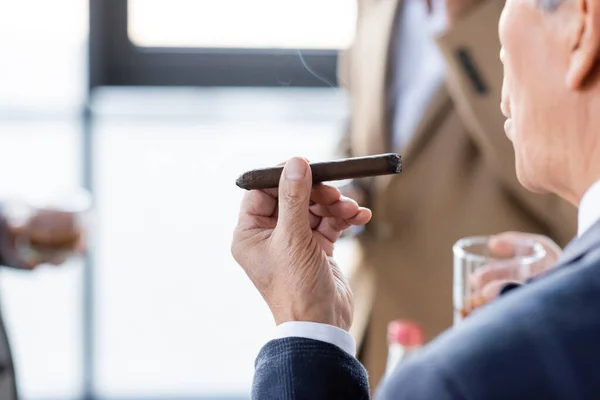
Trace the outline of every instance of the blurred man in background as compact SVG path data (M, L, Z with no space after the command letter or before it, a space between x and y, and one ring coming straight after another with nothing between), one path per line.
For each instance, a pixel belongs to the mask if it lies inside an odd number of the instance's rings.
M33 270L43 264L59 265L64 263L73 252L82 253L84 246L83 229L78 220L78 216L74 213L70 212L47 210L34 210L25 218L12 219L7 217L6 209L0 210L0 265L26 270ZM4 324L0 315L0 400L13 400L18 399L14 366L8 338Z
M349 91L351 98L351 118L342 145L342 156L360 156L394 151L403 155L405 170L401 175L353 182L345 188L346 194L374 211L374 219L358 237L357 265L349 277L355 296L355 316L352 331L360 346L359 358L368 368L371 386L375 388L384 371L387 352L386 327L391 320L400 318L413 320L420 324L428 341L452 324L452 244L462 237L514 230L545 234L563 246L575 236L577 215L573 207L556 197L530 194L519 185L515 175L513 150L503 131L504 121L498 106L501 100L502 68L499 58L498 22L504 2L499 0L360 0L355 43L340 57L340 81Z

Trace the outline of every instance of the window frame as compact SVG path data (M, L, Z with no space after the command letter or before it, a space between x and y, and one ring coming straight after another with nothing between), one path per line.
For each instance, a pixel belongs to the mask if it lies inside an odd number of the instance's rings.
M266 87L280 86L293 87L316 87L337 86L337 66L338 50L302 49L187 48L171 47L139 47L132 43L128 34L128 0L90 0L90 75L89 80L90 88L105 86L211 86ZM319 77L307 69L304 63L310 67Z

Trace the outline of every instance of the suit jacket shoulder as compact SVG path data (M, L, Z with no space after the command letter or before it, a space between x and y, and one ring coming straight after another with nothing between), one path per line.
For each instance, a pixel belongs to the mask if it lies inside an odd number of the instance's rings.
M409 394L424 370L426 382L421 382L424 392L419 392L420 398L428 398L426 393L443 393L446 397L435 397L442 399L562 399L569 400L598 398L600 387L597 372L600 368L600 319L597 314L600 307L600 251L596 248L587 252L573 262L558 269L549 275L521 288L512 291L495 302L484 307L455 328L438 338L417 357L403 366L385 386L383 393L392 393L384 399L417 398Z

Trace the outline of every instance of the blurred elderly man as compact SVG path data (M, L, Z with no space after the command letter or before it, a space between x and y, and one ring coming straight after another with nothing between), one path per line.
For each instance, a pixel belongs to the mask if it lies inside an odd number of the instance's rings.
M600 178L600 0L507 0L499 26L505 75L502 108L507 118L505 129L515 148L518 180L531 191L555 193L578 207L579 218L578 237L569 245L553 269L521 286L510 285L497 300L483 307L459 325L446 332L398 367L379 389L378 399L597 399L600 394L600 342ZM365 370L352 354L352 341L347 331L352 321L352 294L331 257L335 241L346 227L367 222L372 214L325 185L311 189L310 169L304 159L292 159L286 164L279 192L250 192L244 200L232 248L234 255L268 303L278 326L279 338L266 344L257 358L253 393L255 399L369 399L369 388ZM303 329L314 333L308 336L297 334Z

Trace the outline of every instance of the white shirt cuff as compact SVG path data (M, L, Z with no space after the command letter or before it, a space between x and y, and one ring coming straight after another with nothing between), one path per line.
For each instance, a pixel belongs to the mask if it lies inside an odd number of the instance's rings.
M280 339L290 337L297 337L321 341L334 345L343 350L353 357L356 357L356 342L351 334L335 326L326 324L311 322L298 322L294 321L284 323L276 327L274 339Z

